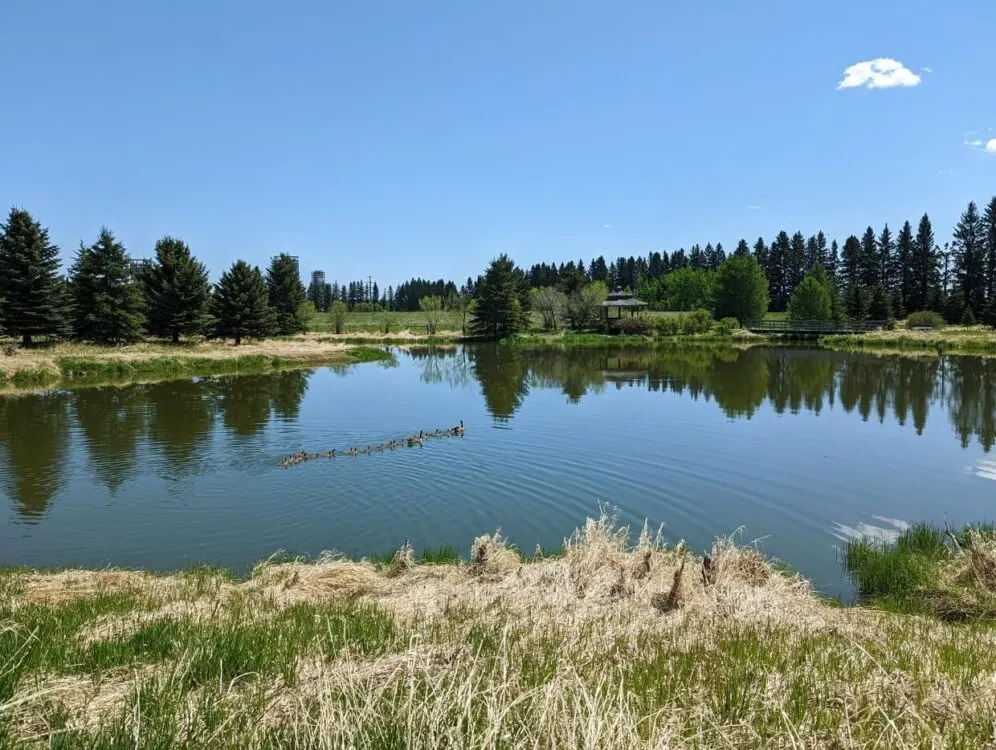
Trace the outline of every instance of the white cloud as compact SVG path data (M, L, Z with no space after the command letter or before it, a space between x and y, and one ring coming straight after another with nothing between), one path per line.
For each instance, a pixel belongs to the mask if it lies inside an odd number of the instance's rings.
M933 70L931 68L927 67L922 67L921 70L929 74L933 74Z
M922 78L907 68L900 62L891 58L878 58L873 60L856 63L845 70L843 79L838 83L837 90L864 87L871 89L915 86L921 83Z
M985 148L988 153L996 155L996 138L994 138L989 140L986 144Z
M965 145L972 147L976 147L976 148L984 146L984 142L980 139L970 140L972 141L966 140Z
M603 228L611 228L612 225L610 224L605 224L604 223Z
M972 131L966 135L964 142L965 145L975 149L983 150L990 154L996 155L996 138L992 137L993 128L987 128L989 129ZM971 138L971 136L985 133L984 138Z
M761 207L756 205L748 205L747 208L749 210L758 211L756 210L761 210Z

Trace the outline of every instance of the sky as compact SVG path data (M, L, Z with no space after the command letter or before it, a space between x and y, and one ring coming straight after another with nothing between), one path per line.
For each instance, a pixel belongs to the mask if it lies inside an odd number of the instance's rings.
M339 280L373 277L384 287L412 277L466 279L504 251L520 264L635 255L718 241L731 251L740 237L772 239L780 229L838 237L930 214L942 243L969 200L985 203L996 193L996 5L993 1L818 3L783 0L762 3L556 0L453 1L203 0L0 0L0 83L5 94L0 119L0 208L24 207L42 222L68 259L106 224L136 257L149 257L157 237L179 235L217 276L238 257L263 266L278 251L299 255L303 273L319 268Z

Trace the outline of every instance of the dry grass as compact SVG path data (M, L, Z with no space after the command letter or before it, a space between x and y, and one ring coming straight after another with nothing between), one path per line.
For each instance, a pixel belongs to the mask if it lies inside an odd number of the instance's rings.
M243 582L207 573L159 577L103 571L52 574L9 573L8 600L0 609L0 642L14 657L0 659L0 741L91 746L323 747L738 748L986 747L996 731L996 635L985 627L827 604L815 596L807 582L774 569L757 551L720 539L704 559L665 545L646 528L633 546L628 532L606 515L589 521L565 541L562 555L526 561L497 533L476 538L466 564L420 565L408 546L389 563L353 562L331 554L315 562L264 562Z

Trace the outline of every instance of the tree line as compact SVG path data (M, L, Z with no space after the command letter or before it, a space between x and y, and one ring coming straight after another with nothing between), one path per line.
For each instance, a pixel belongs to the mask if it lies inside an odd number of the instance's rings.
M414 278L395 287L390 285L382 291L378 282L369 280L341 283L337 281L320 283L313 280L306 291L306 298L313 303L318 312L328 312L335 301L343 302L349 311L360 312L378 312L383 311L414 312L420 310L421 300L428 297L438 297L446 301L457 295L473 297L474 280L468 278L467 283L458 288L455 282L442 279L432 281L420 278Z
M48 231L25 210L13 208L0 228L0 332L20 338L26 346L36 337L69 337L102 344L130 343L147 335L168 338L176 344L181 336L201 335L233 339L237 345L243 338L295 334L306 328L305 290L299 278L295 259L284 253L273 258L266 272L239 259L211 286L207 270L183 241L166 235L156 243L152 260L135 262L110 230L103 227L93 244L82 243L66 275L60 275L59 249L49 240Z
M870 226L860 235L850 235L841 246L821 231L811 235L780 231L770 243L761 236L752 244L742 238L729 256L721 243L692 246L691 250L655 251L645 256L620 257L607 263L603 255L590 261L533 264L525 273L527 283L534 288L556 287L568 295L588 283L603 282L608 288L630 289L656 309L685 310L714 307L715 275L730 256L751 256L758 262L767 280L770 309L775 312L789 311L793 293L818 266L825 271L830 297L839 297L839 314L855 318L883 319L923 310L934 310L953 322L973 322L981 316L992 322L996 287L996 196L982 210L972 201L961 216L950 242L938 245L929 215L924 214L915 229L907 220L895 234L887 223L879 232Z

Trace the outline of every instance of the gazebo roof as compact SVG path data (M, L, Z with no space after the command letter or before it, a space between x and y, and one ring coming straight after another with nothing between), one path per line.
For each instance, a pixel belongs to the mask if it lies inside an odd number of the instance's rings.
M601 307L642 307L647 306L647 303L637 298L632 294L621 290L617 289L610 293L605 301L601 303Z

